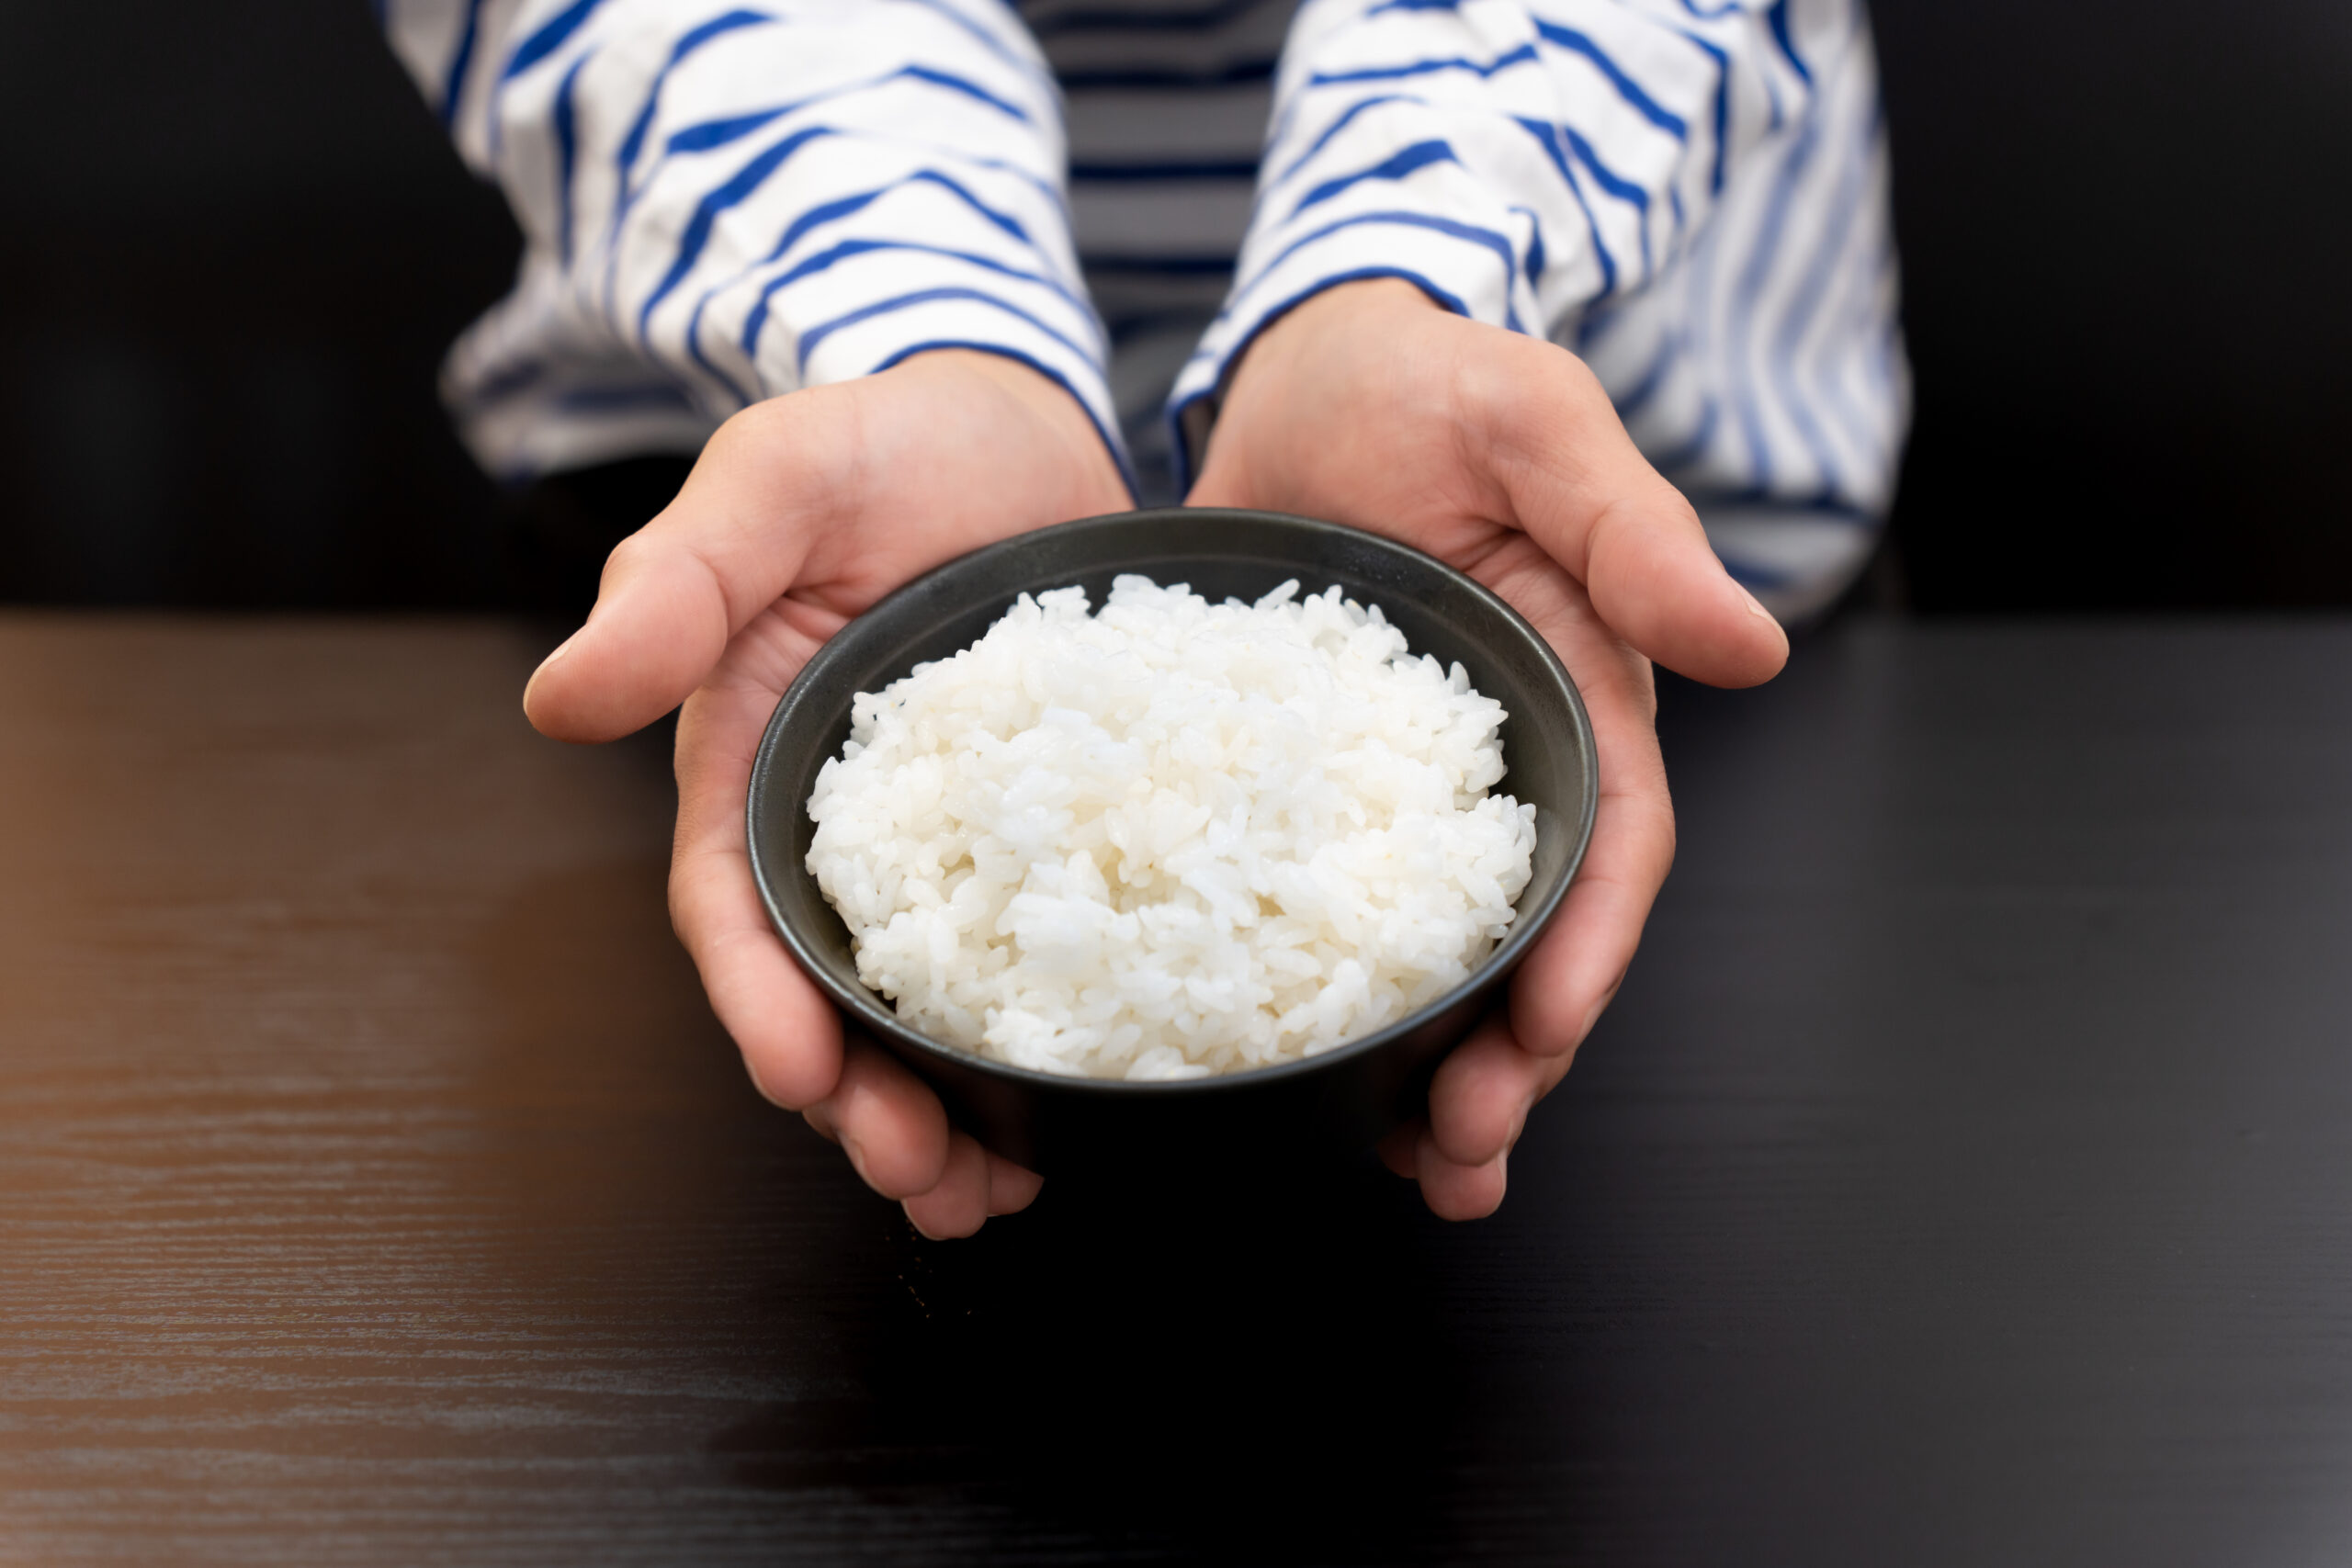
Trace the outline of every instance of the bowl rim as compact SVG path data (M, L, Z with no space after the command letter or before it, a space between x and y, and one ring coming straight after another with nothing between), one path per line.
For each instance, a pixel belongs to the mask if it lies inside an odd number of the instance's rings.
M1551 921L1579 874L1592 832L1600 793L1596 739L1579 689L1548 640L1498 593L1433 556L1378 534L1338 523L1247 508L1174 506L1079 518L1012 536L956 557L911 579L844 624L812 654L775 705L752 759L743 818L751 874L771 925L804 976L861 1027L935 1058L1017 1084L1082 1095L1215 1096L1302 1077L1380 1050L1461 1004L1465 995L1507 978ZM1564 874L1536 907L1518 908L1507 937L1456 985L1404 1018L1311 1056L1196 1078L1136 1080L1063 1075L1023 1067L933 1039L903 1022L878 992L841 985L786 913L775 893L774 867L762 847L761 818L786 732L826 670L853 657L865 640L859 628L883 626L882 611L935 587L940 581L1032 547L1041 538L1087 532L1113 532L1209 517L1248 521L1314 536L1347 536L1352 546L1394 553L1438 573L1488 606L1532 651L1568 710L1574 741L1589 782Z

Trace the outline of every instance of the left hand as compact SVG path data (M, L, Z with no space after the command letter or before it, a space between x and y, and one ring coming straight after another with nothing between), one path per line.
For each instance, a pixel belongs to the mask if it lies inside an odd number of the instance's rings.
M1591 371L1563 347L1451 315L1406 281L1384 278L1340 285L1293 309L1259 334L1234 371L1191 504L1261 508L1319 517L1385 534L1447 561L1508 599L1549 641L1575 678L1596 731L1600 785L1593 836L1575 886L1512 980L1507 1014L1476 1031L1441 1065L1431 1088L1427 1122L1399 1130L1381 1149L1392 1169L1419 1180L1429 1206L1444 1218L1479 1218L1501 1202L1507 1158L1532 1106L1555 1085L1622 981L1674 853L1673 815L1656 734L1651 659L1713 685L1745 686L1769 680L1783 665L1789 645L1777 622L1723 570L1690 503L1640 457Z

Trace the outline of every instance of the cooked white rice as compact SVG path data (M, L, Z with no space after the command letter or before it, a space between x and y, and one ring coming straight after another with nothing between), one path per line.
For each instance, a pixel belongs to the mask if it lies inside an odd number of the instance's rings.
M1535 808L1487 791L1503 776L1499 705L1408 644L1381 614L1329 592L1299 601L1294 581L1250 606L1124 575L1097 618L1076 586L1023 597L972 647L855 700L851 740L821 771L807 808L817 826L807 867L853 933L860 976L923 1034L1021 1066L1069 1075L1148 1079L1204 1077L1312 1055L1401 1018L1459 983L1506 931L1531 871Z

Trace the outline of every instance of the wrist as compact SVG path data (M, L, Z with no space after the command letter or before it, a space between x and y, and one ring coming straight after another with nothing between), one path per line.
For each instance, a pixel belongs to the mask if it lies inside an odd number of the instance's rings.
M1415 316L1445 309L1409 280L1393 276L1351 279L1317 291L1267 322L1237 356L1227 372L1227 385L1238 382L1253 362L1281 357L1289 345L1311 341L1342 322L1346 331L1358 331L1361 321L1399 315Z
M1111 444L1113 439L1073 389L1023 359L989 350L956 347L926 350L881 373L884 377L918 377L955 381L968 394L999 396L1047 436L1086 477L1090 484L1127 497L1133 491L1125 475L1123 459Z
M1204 474L1215 430L1227 409L1249 402L1253 389L1307 374L1351 338L1389 330L1384 323L1412 321L1446 309L1408 279L1386 276L1351 279L1319 289L1267 321L1231 361L1213 393L1191 407L1187 441Z

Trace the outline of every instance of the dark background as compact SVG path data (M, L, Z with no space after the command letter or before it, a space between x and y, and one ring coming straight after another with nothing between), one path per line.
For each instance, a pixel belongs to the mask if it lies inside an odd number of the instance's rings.
M500 199L466 175L356 0L81 0L72 6L0 0L0 146L11 220L0 257L0 601L322 606L495 604L511 599L514 504L473 469L442 420L433 378L449 338L504 288L517 244ZM2342 278L2352 231L2352 12L2339 0L1878 1L1918 412L1886 565L1871 592L1925 611L2352 604L2352 529L2338 469L2352 404L2352 310Z

